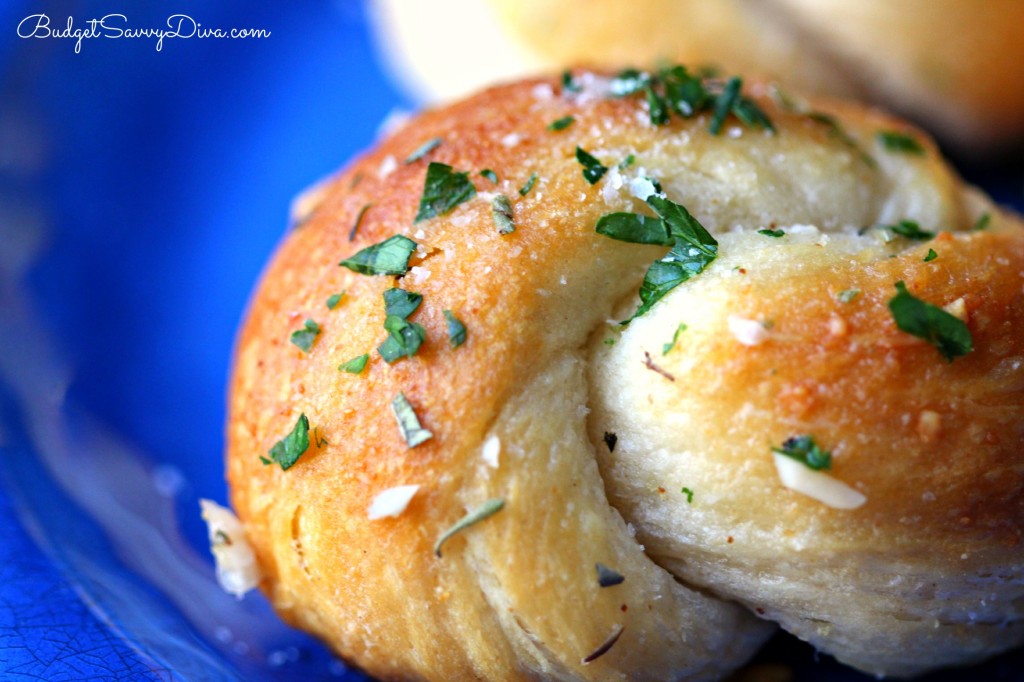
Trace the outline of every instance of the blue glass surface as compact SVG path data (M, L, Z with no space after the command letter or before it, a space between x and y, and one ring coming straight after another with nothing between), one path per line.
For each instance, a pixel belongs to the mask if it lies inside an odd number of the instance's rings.
M263 3L217 0L170 9L162 2L115 3L109 0L65 3L58 9L28 1L0 3L0 445L0 676L10 680L362 680L315 641L281 623L258 594L238 602L216 589L196 500L226 498L221 462L226 377L235 329L254 281L286 224L289 201L299 190L342 165L373 141L378 126L393 109L413 106L385 78L370 40L361 1ZM173 12L186 12L206 27L252 27L270 30L270 38L245 40L178 39L156 49L155 40L85 40L76 54L74 40L19 39L14 29L25 16L46 12L53 27L121 12L133 27L161 26ZM780 637L759 658L792 666L797 680L866 680L790 638ZM1016 160L1004 166L963 169L1003 201L1024 207L1022 168ZM1021 680L1024 658L1019 651L968 673L953 670L927 679L944 682L960 679Z

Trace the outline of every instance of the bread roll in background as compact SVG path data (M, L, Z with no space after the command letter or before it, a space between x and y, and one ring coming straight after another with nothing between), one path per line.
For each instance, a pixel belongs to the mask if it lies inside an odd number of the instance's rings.
M857 97L906 115L937 134L954 152L971 158L1007 152L1007 143L1018 149L1024 133L1024 85L1019 68L1024 62L1024 4L1016 0L965 1L961 0L761 0L635 0L441 0L425 3L409 0L374 0L375 22L382 49L395 73L411 92L429 102L460 96L494 81L577 63L615 67L624 63L653 65L662 60L719 67L726 72L760 73L812 93Z
M320 636L346 659L382 679L711 680L743 665L778 625L869 674L904 675L973 662L1024 641L1024 226L960 181L923 132L874 110L780 93L765 83L746 83L729 110L724 82L700 82L717 104L688 118L673 111L657 126L643 92L613 98L611 75L578 69L569 74L509 83L416 116L298 203L298 218L262 276L239 338L230 401L228 469L233 501L264 575L262 588L284 618ZM691 275L627 325L647 270L667 257L668 246L628 242L595 231L617 220L639 229L671 229ZM338 263L355 258L381 270L365 249L414 242L389 276L359 273ZM421 324L423 343L415 354L387 363L376 349L387 339L414 333ZM808 441L832 455L831 468L815 469L789 455ZM423 295L418 308L384 305L394 288ZM437 546L449 528L474 511L478 518ZM714 248L679 208L684 206L718 243ZM293 432L308 419L308 448ZM358 372L348 361L366 354L368 364Z

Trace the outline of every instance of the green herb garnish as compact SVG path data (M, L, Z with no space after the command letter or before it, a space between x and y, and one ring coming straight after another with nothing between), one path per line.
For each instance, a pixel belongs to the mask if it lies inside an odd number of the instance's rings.
M902 280L895 283L897 294L889 302L889 307L897 326L900 330L927 341L935 346L950 363L957 357L965 355L973 350L973 339L967 325L955 316L936 306L917 298L910 294Z
M386 240L363 249L347 259L338 264L359 273L371 275L404 275L408 269L408 261L417 246L416 242L401 235L394 235Z
M581 87L575 80L571 72L567 70L562 73L561 81L563 89L570 92L581 92Z
M577 145L575 154L578 161L583 167L582 173L587 182L592 185L599 181L607 171L607 167L603 166L596 158Z
M680 333L687 329L687 325L684 323L680 323L676 329L670 342L663 344L663 355L665 355L675 347Z
M390 365L402 357L413 357L426 338L426 331L420 324L408 322L407 318L416 310L422 301L422 296L399 288L393 288L384 292L386 318L383 326L389 333L389 337L377 347L378 353Z
M309 351L318 335L321 331L320 325L311 319L305 319L304 328L293 332L290 338L290 342L305 352Z
M366 203L360 210L349 233L348 238L349 242L354 241L362 221L367 211L372 207L372 203Z
M991 219L991 215L988 211L980 215L972 227L972 231L982 231L988 228Z
M367 365L369 358L369 354L365 354L355 357L340 365L338 369L341 371L353 374L360 374Z
M816 443L812 435L803 434L786 439L779 448L773 447L772 451L795 459L811 469L818 471L831 469L831 452L822 450Z
M442 144L442 138L438 137L435 137L424 143L410 154L405 160L404 163L408 165L423 158L430 152Z
M681 493L686 495L688 504L692 504L694 493L689 487L684 487L681 489Z
M346 292L345 290L338 293L332 294L326 301L326 305L329 310L334 310L339 304Z
M561 131L572 125L575 121L575 117L568 115L554 121L548 125L548 130L555 131Z
M614 586L620 584L625 581L625 576L610 568L600 563L596 563L595 566L597 574L599 587L604 588Z
M391 316L396 316L406 319L418 308L422 301L422 295L396 287L386 290L383 294L386 315Z
M651 207L665 225L658 225L650 218L632 213L614 213L603 216L597 221L597 231L613 239L642 244L665 244L671 239L672 250L649 267L640 288L640 305L630 319L640 316L671 291L705 269L718 255L718 243L710 234L684 207L661 196L653 195L647 198L647 205ZM663 232L668 234L666 241L658 242Z
M454 535L479 522L484 520L500 511L505 506L505 500L498 498L488 500L475 509L470 511L461 519L448 529L439 537L434 546L434 553L439 559L442 555L441 550L444 543Z
M493 183L498 183L498 177L494 170L489 169L485 169L480 171L480 175Z
M467 332L465 325L449 310L444 310L443 314L446 320L450 344L452 348L456 348L466 342Z
M628 167L635 163L635 154L630 153L617 165L620 170Z
M526 182L518 191L521 196L526 196L533 188L538 180L538 176L536 172L530 174L530 176Z
M286 470L293 466L309 447L309 420L303 412L299 417L291 432L273 446L269 452L270 458L260 457L264 465L269 465L275 462L279 464L282 470Z
M742 81L738 78L731 78L719 92L716 85L699 76L689 74L683 66L676 66L661 69L655 74L630 69L622 72L612 80L610 89L613 96L623 97L642 92L648 105L650 121L655 125L668 124L670 111L674 111L681 116L688 118L710 109L712 113L709 129L712 134L718 134L727 116L733 114L748 126L775 131L771 121L755 102L741 94Z
M391 315L385 319L384 328L390 335L377 347L377 351L388 364L392 364L403 357L413 357L426 339L426 331L422 326L416 323L411 323L400 317Z
M722 92L717 98L714 105L711 121L709 126L709 130L714 136L719 134L726 118L732 110L737 101L742 84L742 80L738 77L732 77L727 82L725 87Z
M927 255L924 257L923 262L930 262L936 259L939 255L931 248L929 248Z
M893 225L882 225L876 226L880 229L885 229L905 238L918 241L926 241L935 238L935 233L927 231L921 229L919 224L916 221L904 219Z
M761 229L757 231L757 233L769 237L776 238L780 238L784 236L785 232L781 229Z
M428 166L423 193L420 199L419 210L413 222L418 222L448 213L458 205L476 196L476 190L469 178L469 172L455 172L451 166L436 162L431 162Z
M402 437L410 448L415 447L432 438L433 434L422 426L411 404L403 393L399 392L397 396L390 403Z
M887 151L920 156L925 154L925 150L915 138L905 134L893 131L878 131L877 138L882 145Z
M515 231L514 214L511 202L507 196L500 194L493 198L492 203L492 216L499 234L506 235Z
M836 296L838 301L844 303L848 303L858 296L862 291L858 289L848 289L839 292Z
M640 289L641 304L630 320L645 313L666 294L680 284L703 271L717 257L718 243L684 207L658 195L652 195L645 201L658 215L660 220L636 214L620 213L609 214L601 217L595 227L598 232L614 239L636 243L672 245L670 252L650 266Z

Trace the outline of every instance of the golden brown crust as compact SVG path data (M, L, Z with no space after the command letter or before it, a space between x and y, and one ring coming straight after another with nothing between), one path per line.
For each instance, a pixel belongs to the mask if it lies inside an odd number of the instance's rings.
M624 244L594 234L600 215L642 206L629 192L629 178L648 173L715 233L775 226L814 225L831 232L914 218L926 229L964 230L989 205L963 189L924 137L890 118L851 107L816 105L840 117L856 148L804 114L781 111L758 85L752 91L779 129L774 135L729 121L722 137L708 134L708 115L652 127L639 99L564 94L554 78L493 88L471 99L418 116L320 190L304 221L286 237L263 277L238 341L230 406L228 472L234 502L266 575L264 587L282 615L325 638L346 657L379 677L391 679L711 679L739 665L771 630L739 607L684 586L662 567L679 568L634 540L658 534L630 517L630 505L610 505L596 455L605 446L594 436L594 355L588 348L621 302L634 297L644 270L665 249ZM800 320L778 325L794 342L741 356L727 340L708 344L718 383L757 386L773 406L760 440L778 438L789 418L834 420L836 434L877 422L880 434L897 431L909 453L905 459L837 458L837 476L852 472L870 492L870 504L852 513L868 525L912 508L898 481L931 455L895 413L876 409L915 397L914 409L939 411L945 453L996 437L997 447L956 466L994 506L943 495L920 527L952 546L1013 542L1021 532L1020 460L1005 454L1021 424L1019 376L1005 362L1020 349L1022 252L1020 227L997 216L992 232L936 239L944 254L929 269L917 264L920 254L887 245L899 257L862 266L844 261L783 282L788 308L805 307ZM964 296L978 351L949 365L930 347L895 330L883 304L897 275L925 299ZM426 328L427 340L416 356L387 365L374 350L385 337L382 292L396 285L424 295L422 307L410 318ZM414 224L428 159L470 173L480 195L443 216ZM422 245L404 279L358 275L337 262L397 233ZM260 461L302 412L320 440L287 472ZM852 280L866 292L848 312L846 340L818 336L836 311L828 291ZM410 450L401 438L390 404L402 391L433 438ZM494 497L506 501L503 510L451 539L438 559L431 549L441 533L471 509ZM369 520L367 512L376 494L399 485L421 486L398 518ZM927 151L922 157L886 153L873 136L879 130L903 129L919 138ZM948 381L987 401L1010 396L978 423L977 408L932 397ZM578 144L613 169L595 186L584 182L574 152ZM740 315L779 306L751 285L732 292ZM516 231L498 235L488 194L512 198ZM840 518L805 501L785 499L778 512L783 517ZM449 347L443 310L452 310L468 328L468 341L456 349ZM288 342L308 317L323 329L307 353ZM609 565L627 577L618 587L599 588L594 563ZM708 398L726 421L740 398L726 390ZM426 159L405 164L405 157L434 136L444 140ZM340 363L369 352L369 365L359 376L337 371ZM623 633L609 652L589 664L582 660L620 627ZM495 438L500 452L496 468L480 452ZM576 121L559 133L549 123L570 114ZM534 172L539 180L525 197L517 192ZM750 604L755 600L728 587L720 592ZM325 300L345 290L338 308L328 311ZM825 358L801 376L805 357ZM777 363L784 370L767 381L762 372ZM498 174L497 185L477 174L485 168ZM622 171L613 167L631 154L636 162ZM765 452L750 464L764 475ZM970 523L948 519L954 506ZM908 393L910 380L922 385L921 395ZM814 399L818 385L829 386L822 401ZM853 365L872 370L846 377ZM593 86L601 78L576 73Z

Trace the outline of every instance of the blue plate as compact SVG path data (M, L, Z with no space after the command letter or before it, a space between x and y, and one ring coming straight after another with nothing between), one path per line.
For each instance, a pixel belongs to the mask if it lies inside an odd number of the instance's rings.
M226 500L222 469L225 386L233 336L252 284L287 223L287 206L297 191L342 165L374 139L377 127L392 111L413 106L385 78L369 40L364 7L359 1L265 3L219 0L169 9L162 3L131 3L129 10L109 1L71 3L59 13L28 1L0 4L0 58L6 66L0 99L0 479L0 678L12 680L365 680L314 640L282 624L259 594L237 601L216 587L197 499ZM189 12L183 27L265 29L270 37L238 39L193 38L20 38L14 27L66 29L70 11L74 30L109 14L108 25L123 28L164 27L170 13ZM869 680L791 638L779 635L757 660L790 667L796 680ZM1018 651L971 670L939 673L928 680L1024 680L1024 654ZM1022 206L1022 168L1016 166L965 169L1000 200Z

